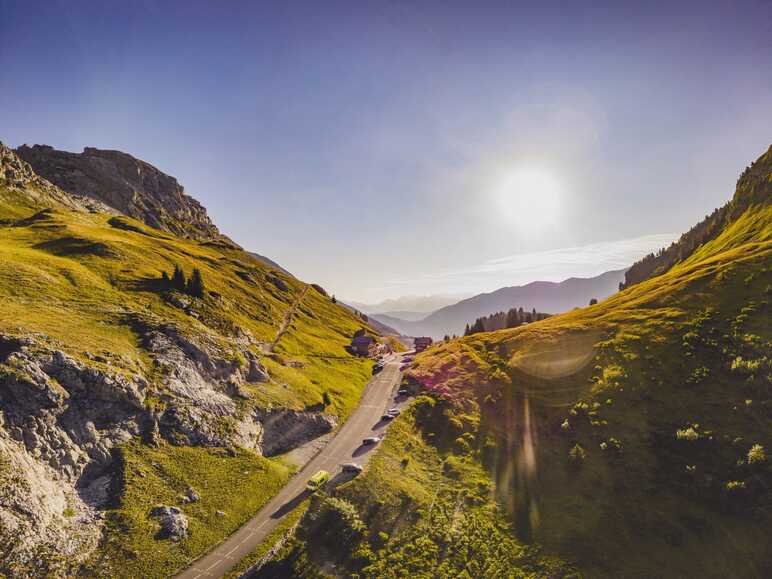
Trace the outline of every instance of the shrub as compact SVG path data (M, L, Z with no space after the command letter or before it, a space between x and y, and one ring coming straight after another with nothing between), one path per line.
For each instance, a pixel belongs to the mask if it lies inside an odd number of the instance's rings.
M705 380L709 376L710 370L705 366L694 369L690 376L687 380L688 383L693 384L698 384Z
M747 460L748 464L760 463L766 461L766 456L765 451L762 445L758 444L754 444L748 452L747 456Z
M341 546L341 541L350 549L354 550L366 533L367 527L359 516L355 506L347 500L331 497L326 497L320 503L318 508L310 512L309 517L311 523L310 536L316 536L329 546Z
M684 429L680 429L676 431L676 438L679 440L684 440L693 441L698 440L700 436L696 429L692 425Z
M725 489L730 492L737 492L745 489L747 484L743 481L728 481L725 485Z
M580 462L586 460L587 453L580 444L577 443L569 452L569 457L575 462Z

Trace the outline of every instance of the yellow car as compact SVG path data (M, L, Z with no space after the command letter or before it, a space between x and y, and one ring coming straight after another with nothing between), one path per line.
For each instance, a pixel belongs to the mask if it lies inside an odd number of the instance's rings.
M306 486L306 489L312 492L315 492L321 488L330 480L331 476L329 472L322 470L320 470L310 478Z

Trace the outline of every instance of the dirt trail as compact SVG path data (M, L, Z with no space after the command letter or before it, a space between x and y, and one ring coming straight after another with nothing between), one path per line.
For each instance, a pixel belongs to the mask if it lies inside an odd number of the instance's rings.
M289 328L293 316L308 291L310 286L306 285L298 297L290 306L284 316L283 321L273 341L269 343L266 349L267 352L272 353L280 340Z

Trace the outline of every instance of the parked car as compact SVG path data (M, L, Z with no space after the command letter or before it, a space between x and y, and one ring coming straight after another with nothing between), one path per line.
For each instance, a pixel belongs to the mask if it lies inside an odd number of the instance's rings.
M362 472L363 468L362 466L356 463L346 463L341 465L342 471L345 472L358 473Z
M306 485L306 489L312 492L315 492L321 488L330 480L331 476L329 472L322 470L320 470L311 477Z
M378 443L381 439L381 437L377 436L372 436L374 437L370 437L363 439L362 444L365 445L373 445Z
M401 414L401 410L397 407L393 407L386 413L389 415L393 418L400 415Z
M406 396L410 393L409 392L407 388L400 388L398 391L398 395L402 396Z
M381 420L391 420L395 418L395 415L391 414L387 412L381 416Z

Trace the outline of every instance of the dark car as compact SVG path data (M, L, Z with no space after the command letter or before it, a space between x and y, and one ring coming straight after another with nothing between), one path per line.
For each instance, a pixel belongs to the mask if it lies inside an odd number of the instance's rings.
M385 421L391 420L395 418L395 415L394 415L390 413L386 413L381 416L381 420L387 420Z

